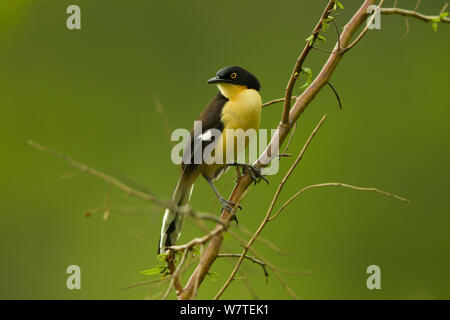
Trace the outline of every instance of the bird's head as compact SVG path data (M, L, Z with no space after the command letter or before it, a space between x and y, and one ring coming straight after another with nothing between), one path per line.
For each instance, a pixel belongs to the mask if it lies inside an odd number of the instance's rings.
M208 80L207 84L211 84L215 83L219 85L219 90L221 84L235 85L240 86L244 86L248 89L253 89L259 91L260 89L260 84L257 78L252 74L243 68L238 66L231 66L220 69L216 74L216 76Z

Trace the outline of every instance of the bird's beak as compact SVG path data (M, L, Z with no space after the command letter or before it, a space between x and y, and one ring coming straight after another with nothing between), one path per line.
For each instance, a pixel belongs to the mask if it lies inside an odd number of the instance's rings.
M211 78L206 82L209 84L218 83L223 81L217 76L212 78Z
M212 78L207 81L208 84L220 83L224 83L231 82L227 79L225 79L218 77L220 76L217 76Z

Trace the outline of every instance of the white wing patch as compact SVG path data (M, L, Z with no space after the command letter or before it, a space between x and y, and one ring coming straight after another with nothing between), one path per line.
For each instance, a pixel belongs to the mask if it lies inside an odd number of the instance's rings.
M212 135L211 129L206 131L205 132L197 137L199 139L202 141L211 141Z

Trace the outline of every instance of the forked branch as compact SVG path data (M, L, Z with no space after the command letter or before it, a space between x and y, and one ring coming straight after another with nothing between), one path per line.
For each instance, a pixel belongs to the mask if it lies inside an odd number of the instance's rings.
M310 103L318 93L329 81L333 72L342 58L343 53L331 54L319 74L310 85L297 99L295 103L291 109L289 109L293 86L288 85L285 96L282 120L282 125L278 126L277 130L271 142L255 164L259 167L268 162L263 160L272 159L278 154L272 154L272 147L275 145L281 145L288 136L291 128L290 124L295 123ZM194 271L179 298L180 299L191 299L194 293L194 289L201 283L208 272L219 253L223 238L222 233L218 233L216 236L212 237L197 267ZM334 51L339 50L338 43L342 46L346 46L354 34L365 19L368 6L374 3L376 0L366 0L354 15L344 28L336 45ZM229 200L235 203L240 203L252 181L250 175L243 175L239 179L235 187ZM290 79L289 83L295 83L296 72L300 71L304 60L310 51L311 47L305 47L297 60L296 65ZM320 30L322 22L334 5L334 1L330 1L326 7L313 33L317 35L316 31ZM233 214L228 211L224 210L221 215L222 221L226 224L230 223Z

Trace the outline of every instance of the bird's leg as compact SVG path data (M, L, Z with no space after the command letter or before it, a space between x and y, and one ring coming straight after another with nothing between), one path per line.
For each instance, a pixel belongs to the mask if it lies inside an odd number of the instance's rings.
M238 222L235 213L235 209L233 209L237 206L240 210L242 208L240 205L233 202L227 200L223 197L222 197L210 178L205 175L202 175L209 184L213 190L219 200L220 204L221 204L222 208L228 211L233 214L233 216L232 220L236 220L236 224Z
M269 184L268 180L266 178L262 173L260 168L257 167L250 164L243 164L235 162L226 165L230 166L234 166L242 168L243 173L248 173L253 178L254 182L254 184L258 183L262 180L261 179L265 181L268 185Z

